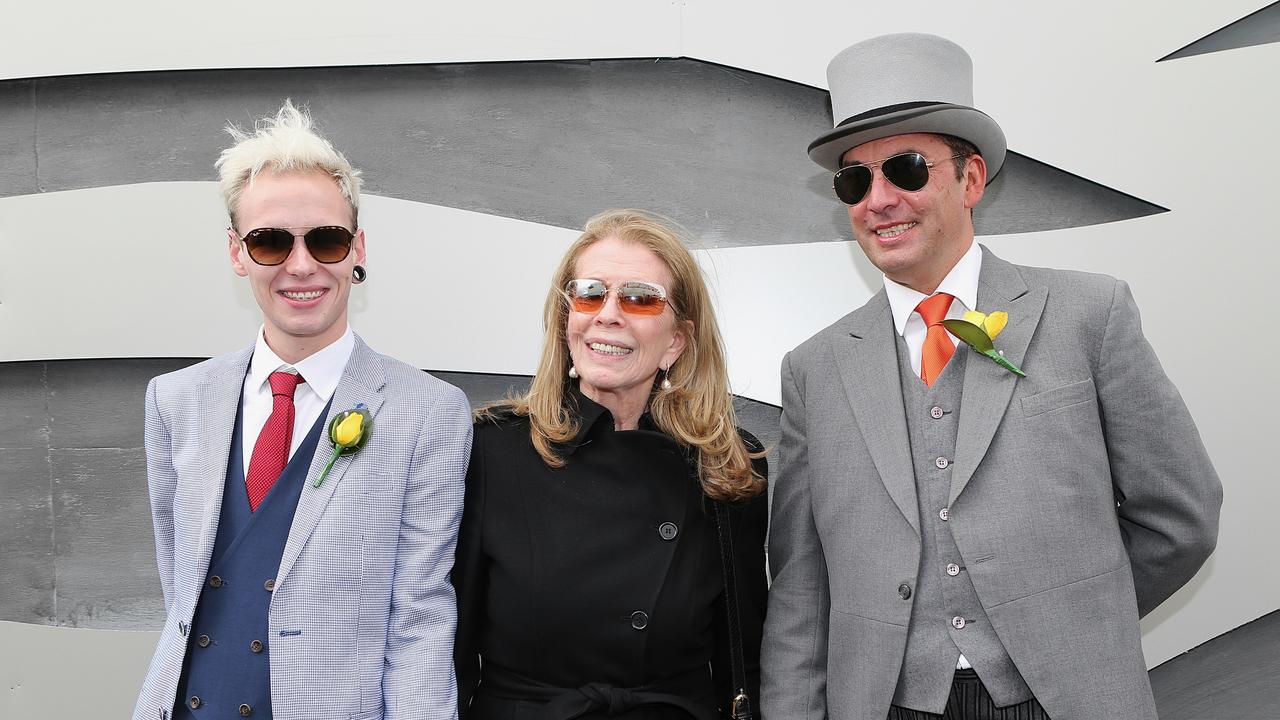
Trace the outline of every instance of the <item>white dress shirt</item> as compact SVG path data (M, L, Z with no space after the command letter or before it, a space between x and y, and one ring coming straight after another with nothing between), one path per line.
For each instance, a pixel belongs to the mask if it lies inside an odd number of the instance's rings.
M278 371L293 372L301 375L304 381L298 385L294 395L295 415L289 455L290 459L333 396L355 345L353 332L348 325L344 334L337 340L295 364L290 365L279 358L266 343L263 328L259 330L257 341L244 382L242 400L242 448L244 472L247 476L254 445L273 408L272 392L268 379L271 373Z
M884 282L887 297L891 307L896 330L905 340L915 376L919 377L921 370L921 351L927 330L924 320L915 310L918 304L929 296L925 295L885 277ZM954 297L947 314L947 318L961 318L966 310L975 310L982 258L981 247L974 241L944 278L934 293L947 293ZM955 344L959 341L949 333L947 337Z
M896 330L905 340L915 376L920 377L922 348L927 329L923 319L915 310L918 304L928 296L884 277L884 285L893 315ZM982 258L981 247L973 241L969 248L940 283L934 294L942 292L952 295L955 299L949 307L947 318L961 318L966 310L975 310ZM957 663L957 669L968 669L973 667L961 653ZM946 333L954 345L958 343L958 338Z

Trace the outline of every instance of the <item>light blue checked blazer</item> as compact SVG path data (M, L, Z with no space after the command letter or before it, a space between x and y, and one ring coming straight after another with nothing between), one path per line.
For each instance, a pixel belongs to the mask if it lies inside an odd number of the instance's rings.
M272 705L276 720L358 720L457 717L452 649L456 623L455 597L449 579L462 507L463 480L472 437L469 406L462 391L412 367L374 352L359 337L330 405L329 416L363 403L373 415L373 432L366 446L355 455L339 459L319 489L313 486L333 449L325 437L316 449L285 548L268 614ZM232 434L246 370L253 347L152 379L146 395L145 443L158 566L168 615L134 712L135 720L165 719L173 707L188 642L187 632L205 581L216 534Z

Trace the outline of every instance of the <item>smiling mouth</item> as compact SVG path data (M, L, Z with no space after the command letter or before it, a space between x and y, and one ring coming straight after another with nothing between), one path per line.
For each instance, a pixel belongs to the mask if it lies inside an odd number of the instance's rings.
M632 348L597 342L592 342L587 344L592 350L598 353L609 355L622 356L632 353Z
M877 229L874 231L880 238L891 238L899 236L916 225L915 221L911 222L902 223L884 228Z
M305 302L319 298L327 291L323 290L303 291L287 291L283 290L278 293L288 299Z

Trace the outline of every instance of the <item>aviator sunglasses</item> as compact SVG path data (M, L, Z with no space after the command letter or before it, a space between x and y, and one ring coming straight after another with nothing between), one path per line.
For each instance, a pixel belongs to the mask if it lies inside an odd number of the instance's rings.
M659 284L641 281L626 281L610 289L603 281L593 279L573 279L566 285L566 294L574 311L585 313L597 313L604 307L610 290L615 293L619 307L623 312L634 315L654 316L661 315L667 304L666 290Z
M274 266L282 264L291 253L296 235L295 231L303 228L257 228L239 237L245 244L250 258L259 265ZM350 252L354 234L343 226L321 226L309 229L302 237L309 252L318 263L331 264L344 260Z
M928 161L919 152L904 152L876 162L852 165L841 168L834 176L833 184L836 195L844 203L851 206L860 203L866 196L870 189L873 179L872 167L879 166L884 177L895 186L905 191L916 192L924 188L930 178L930 170L937 163ZM951 160L964 155L954 155L944 160Z

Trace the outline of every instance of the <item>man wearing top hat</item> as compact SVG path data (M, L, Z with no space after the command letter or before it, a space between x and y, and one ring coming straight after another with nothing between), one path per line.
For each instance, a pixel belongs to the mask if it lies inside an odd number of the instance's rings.
M1215 546L1222 489L1185 405L1143 335L1134 301L1125 283L1106 276L1012 265L975 243L971 213L1006 157L1005 137L996 122L972 106L971 60L959 46L933 35L905 34L870 39L840 52L828 69L836 127L810 144L809 157L835 175L836 193L847 205L854 236L869 260L885 274L883 291L788 354L782 363L781 469L775 487L768 554L773 575L762 656L762 715L782 719L1046 718L1080 720L1155 718L1138 622L1195 574ZM973 352L942 324L966 317L973 323L952 327L981 347L995 336L989 355Z
M309 116L287 102L274 117L261 120L252 134L231 129L236 141L216 162L231 224L226 233L231 266L247 282L262 312L263 326L250 346L153 379L147 389L145 435L148 479L166 621L134 711L134 720L197 720L238 717L296 720L456 719L457 715L452 650L457 608L449 578L461 513L464 474L471 441L470 407L460 390L410 366L372 351L347 325L350 286L365 279L365 237L357 222L360 173L313 128Z

